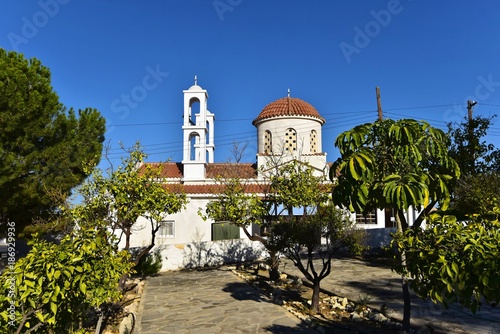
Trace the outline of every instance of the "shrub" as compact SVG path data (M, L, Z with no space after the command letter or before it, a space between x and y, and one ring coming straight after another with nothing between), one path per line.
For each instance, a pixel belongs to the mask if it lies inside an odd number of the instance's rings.
M90 229L80 229L72 232L61 240L60 244L51 243L40 239L36 236L30 243L32 249L25 258L21 258L12 268L8 268L0 278L0 331L3 333L31 331L37 333L66 333L80 330L88 308L97 308L104 303L120 301L122 295L118 287L120 277L131 270L128 252L118 251L117 247L110 243L112 236L104 230Z

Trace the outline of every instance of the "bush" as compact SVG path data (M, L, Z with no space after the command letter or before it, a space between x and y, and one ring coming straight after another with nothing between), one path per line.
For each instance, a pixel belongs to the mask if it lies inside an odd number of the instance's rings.
M160 271L162 267L162 262L161 251L158 247L156 250L147 254L147 256L143 256L140 260L138 264L134 268L136 273L142 277L154 275Z
M121 300L122 294L118 288L119 280L122 275L131 271L131 265L127 251L118 251L116 246L110 244L111 235L104 230L88 229L79 229L61 239L60 245L41 240L36 236L29 244L33 247L26 257L19 260L13 268L7 268L0 279L0 332L7 333L19 331L24 332L30 329L36 333L70 333L80 330L89 308L99 308L102 304Z

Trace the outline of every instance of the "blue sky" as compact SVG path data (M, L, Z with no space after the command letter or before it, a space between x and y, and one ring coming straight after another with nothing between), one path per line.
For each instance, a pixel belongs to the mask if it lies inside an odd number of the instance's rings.
M466 100L477 100L474 114L485 116L500 113L500 2L493 1L409 0L372 1L282 0L105 0L47 0L33 1L3 0L0 4L0 47L21 52L28 58L35 57L51 70L53 87L66 107L98 109L108 122L106 137L112 146L110 157L117 163L125 153L119 149L119 141L128 147L139 141L149 155L148 161L182 160L182 136L183 90L191 87L195 74L199 83L209 94L208 107L215 115L215 161L227 161L233 142L249 142L244 161L255 162L256 131L251 122L267 104L286 95L289 88L292 95L311 103L327 121L323 128L323 151L328 152L327 161L334 161L339 155L333 143L339 133L356 125L377 119L375 87L380 86L384 117L397 119L407 117L425 120L443 129L446 122L460 121L466 114ZM500 126L498 122L490 131L489 141L500 147Z

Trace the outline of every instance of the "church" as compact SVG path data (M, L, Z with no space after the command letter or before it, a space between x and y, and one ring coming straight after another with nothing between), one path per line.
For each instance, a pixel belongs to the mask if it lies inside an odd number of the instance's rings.
M298 98L287 96L276 100L265 106L252 122L257 132L257 146L258 150L255 163L214 163L215 115L208 110L208 92L198 85L195 76L195 83L188 89L183 91L184 103L182 133L183 131L183 159L179 162L162 162L162 174L163 182L180 187L188 197L188 203L185 209L175 214L165 216L156 238L156 248L162 255L162 270L171 270L216 265L224 262L245 261L263 257L266 251L260 243L250 241L239 227L227 223L203 220L199 213L204 210L208 202L215 199L214 189L217 185L216 177L236 175L248 184L247 191L259 194L259 183L262 179L261 171L269 166L270 158L282 164L294 159L300 161L306 162L313 168L316 175L328 175L327 155L322 149L322 127L326 121L312 105ZM380 231L376 242L389 237L387 227L393 227L393 222L387 212L380 210L367 215L352 215L360 227ZM148 245L151 238L148 221L140 217L131 237L131 247L140 247ZM259 233L259 226L249 226L250 234ZM154 166L159 163L147 163Z

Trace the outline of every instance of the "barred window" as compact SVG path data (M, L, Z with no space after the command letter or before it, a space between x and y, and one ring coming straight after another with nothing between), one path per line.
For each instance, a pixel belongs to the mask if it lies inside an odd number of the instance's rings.
M317 147L317 134L316 130L312 130L310 134L310 152L313 153L317 153L318 148Z
M160 227L158 231L159 238L160 237L174 237L175 235L175 231L174 227L175 227L174 221L164 221L160 222Z
M285 150L292 152L296 151L297 149L297 135L296 131L292 128L288 128L285 133Z
M268 130L266 130L264 136L264 153L268 154L272 153L272 133Z
M373 210L373 211L365 213L356 213L356 224L377 224L377 215L376 210Z

